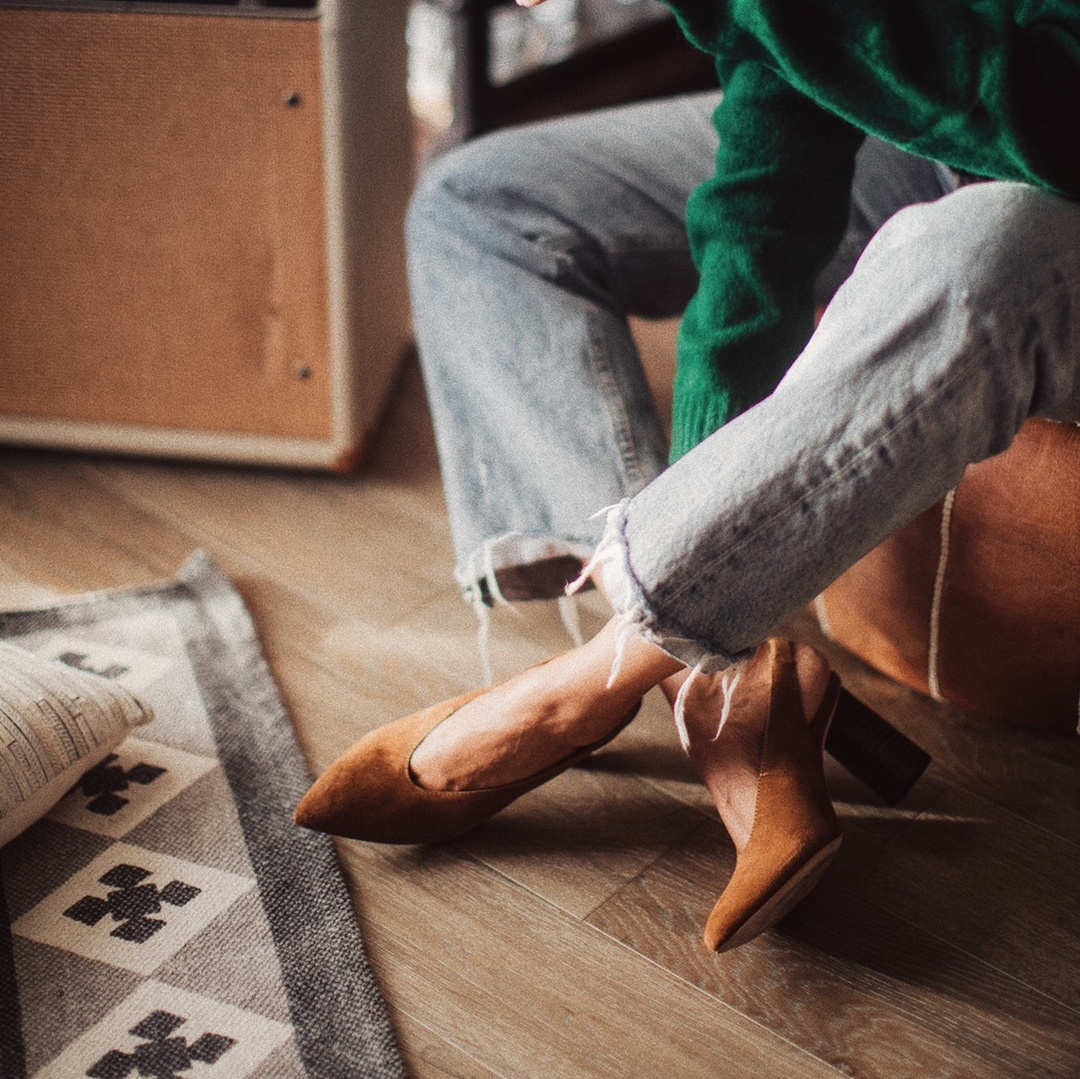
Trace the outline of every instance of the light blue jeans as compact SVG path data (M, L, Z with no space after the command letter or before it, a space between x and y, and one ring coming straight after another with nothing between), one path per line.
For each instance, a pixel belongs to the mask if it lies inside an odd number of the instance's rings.
M498 596L502 580L514 581L515 595L555 596L570 566L597 555L606 590L621 618L685 663L718 670L748 656L783 618L807 604L852 563L955 486L966 465L1004 450L1028 415L1080 420L1080 206L1025 185L997 182L958 187L949 170L868 139L857 161L848 234L819 281L819 300L832 300L816 334L774 393L666 469L666 439L627 322L627 314L666 318L680 314L697 284L683 229L686 200L711 171L717 141L710 118L719 96L699 95L576 117L500 133L467 145L435 163L415 192L407 227L416 334L436 432L457 559L456 578L470 601Z

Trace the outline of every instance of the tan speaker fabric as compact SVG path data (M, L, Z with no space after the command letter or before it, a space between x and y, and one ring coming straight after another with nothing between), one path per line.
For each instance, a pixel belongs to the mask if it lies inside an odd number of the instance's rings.
M11 415L311 438L328 438L332 419L328 353L325 197L319 28L313 20L41 10L0 10L0 412Z

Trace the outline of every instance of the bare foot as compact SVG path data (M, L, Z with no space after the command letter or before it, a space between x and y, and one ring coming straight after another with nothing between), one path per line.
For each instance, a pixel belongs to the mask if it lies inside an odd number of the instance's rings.
M470 701L431 732L416 749L409 764L416 783L428 789L469 790L502 785L532 776L579 750L604 738L623 722L645 692L682 665L638 636L628 642L616 684L608 686L618 635L618 624L613 619L597 636L583 646L527 670Z

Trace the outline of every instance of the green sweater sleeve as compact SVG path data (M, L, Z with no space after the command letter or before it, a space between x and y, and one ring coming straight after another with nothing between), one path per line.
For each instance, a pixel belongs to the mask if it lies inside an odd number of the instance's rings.
M682 323L676 379L672 460L770 392L810 335L812 281L840 237L846 215L852 160L862 133L871 133L907 150L979 176L1028 182L1080 199L1080 124L1074 115L1080 96L1080 2L1076 0L791 0L668 0L690 40L715 57L725 97L715 116L720 138L716 175L692 196L686 218L701 282Z
M837 247L846 224L854 156L863 136L859 130L819 107L763 63L747 60L723 71L726 92L714 118L720 140L714 177L694 192L687 208L687 224L692 254L700 276L699 287L685 313L679 336L671 456L675 460L719 427L769 394L804 346L812 331L814 278Z

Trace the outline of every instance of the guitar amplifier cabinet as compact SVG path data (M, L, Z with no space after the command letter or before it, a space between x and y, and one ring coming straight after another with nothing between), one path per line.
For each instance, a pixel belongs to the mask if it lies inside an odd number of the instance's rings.
M409 339L402 230L413 167L405 78L405 4L399 0L299 0L292 6L96 2L29 4L0 0L0 442L344 470L358 464Z

